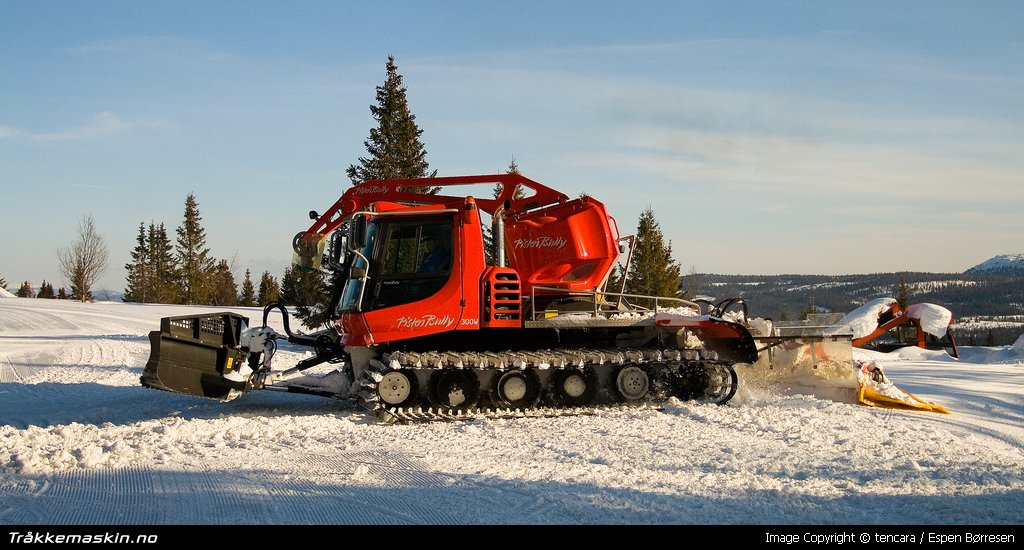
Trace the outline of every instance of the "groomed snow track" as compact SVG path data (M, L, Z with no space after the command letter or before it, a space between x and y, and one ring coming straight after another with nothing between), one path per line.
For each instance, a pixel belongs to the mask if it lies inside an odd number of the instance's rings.
M737 392L737 376L732 364L718 359L717 354L698 350L618 349L564 349L526 352L391 352L374 359L359 377L357 394L360 404L384 422L400 422L579 415L626 409L655 408L672 398L722 404L728 402Z

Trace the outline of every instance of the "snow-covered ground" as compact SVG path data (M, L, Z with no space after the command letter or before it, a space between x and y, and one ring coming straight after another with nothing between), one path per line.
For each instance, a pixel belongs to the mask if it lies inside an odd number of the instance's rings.
M0 525L323 524L723 524L1024 525L1024 348L962 348L963 361L912 348L888 355L856 351L855 357L876 361L898 387L952 411L949 415L868 407L770 391L750 392L724 407L672 401L665 409L606 413L588 416L383 425L349 402L277 392L253 392L227 404L142 388L138 379L149 353L148 335L164 316L220 310L213 308L2 298L0 302ZM299 360L301 352L283 348L274 359L277 368ZM260 311L235 308L258 321Z

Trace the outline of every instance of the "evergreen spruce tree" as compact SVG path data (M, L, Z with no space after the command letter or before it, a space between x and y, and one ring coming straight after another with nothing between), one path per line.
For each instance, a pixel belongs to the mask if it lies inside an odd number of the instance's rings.
M491 224L485 224L482 231L484 244L485 257L487 265L494 265L495 259L494 240L493 235L493 220ZM508 174L519 174L521 173L514 157L513 157L505 173ZM525 198L525 193L521 187L517 187L513 194L513 200ZM497 183L492 191L493 198L498 198L503 190L503 186Z
M624 266L622 264L616 263L609 274L608 280L605 285L605 291L611 293L615 293L617 294L622 292L622 287ZM617 301L618 297L614 296L609 298L610 301Z
M238 305L245 307L253 307L257 305L256 296L256 291L251 277L251 273L249 269L247 269L243 280L241 293L238 300Z
M221 259L216 265L211 276L211 287L209 304L219 306L232 306L237 305L238 293L238 288L229 264L227 260Z
M806 306L800 314L799 319L803 321L808 319L810 315L816 313L817 309L814 302L814 297L810 295Z
M898 276L897 293L897 301L902 311L905 311L909 305L910 301L909 293L909 289L905 281L902 273Z
M56 297L53 287L51 284L44 280L41 285L40 289L36 297L39 298L51 299L55 299Z
M164 223L157 224L151 223L148 228L148 238L150 284L146 295L151 303L169 304L178 303L182 294L179 272L173 246L168 236Z
M15 294L18 297L33 297L35 294L29 281L24 281L21 285L18 290Z
M627 278L627 293L649 295L663 297L678 297L680 293L680 266L672 257L671 243L665 240L652 208L648 206L641 214L638 224L631 266ZM641 300L636 304L653 308L654 303L650 300Z
M0 289L2 289L6 290L6 286L7 284L6 279L1 276L0 277Z
M276 279L266 270L262 276L259 284L257 298L259 304L265 305L271 302L277 302L280 298L280 288Z
M69 299L70 297L65 289L66 288L61 287L58 292L57 297L57 299Z
M148 303L152 284L150 270L149 248L150 244L148 240L145 225L140 221L135 247L131 253L132 261L125 265L127 273L127 285L122 299L126 302Z
M387 77L384 83L376 88L376 105L370 105L371 114L377 122L377 127L370 130L369 137L364 143L370 156L359 158L358 164L350 165L346 172L354 186L375 179L397 179L426 177L429 169L423 144L420 139L422 131L417 125L408 105L407 92L393 56L389 56L386 66ZM407 190L422 193L437 191L426 186Z
M987 334L985 346L991 347L996 345L995 338L993 333L991 329L989 329Z
M210 257L206 242L205 231L201 225L201 217L195 195L191 192L186 199L183 223L177 230L177 243L175 251L181 288L180 304L208 304L210 299L212 274L215 268L214 260Z
M507 174L522 174L513 155L510 163L505 172ZM521 199L526 195L521 187L517 187L513 195L513 199ZM493 197L497 198L504 188L500 184L496 184L493 190Z
M314 329L321 327L328 321L326 313L328 309L327 305L330 295L324 280L324 275L320 270L304 271L293 263L285 272L281 281L281 301L287 305L295 306L295 315L306 327Z

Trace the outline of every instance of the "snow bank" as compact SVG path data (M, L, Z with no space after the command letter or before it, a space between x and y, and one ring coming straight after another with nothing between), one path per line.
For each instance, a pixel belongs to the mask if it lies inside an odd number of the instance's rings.
M4 297L5 298L10 297L14 297L16 296L4 288L0 288L0 297Z
M992 347L982 346L959 346L960 358L961 361L974 364L1019 364L1024 365L1024 334L1022 334L1013 345L1009 346Z

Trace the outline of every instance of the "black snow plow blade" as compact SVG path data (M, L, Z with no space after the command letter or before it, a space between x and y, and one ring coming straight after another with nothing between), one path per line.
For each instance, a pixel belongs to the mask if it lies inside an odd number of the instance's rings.
M237 382L225 379L223 375L243 366L247 356L239 347L242 330L248 326L248 318L228 312L189 316L166 317L161 320L161 329L150 333L151 354L140 380L143 386L180 393L223 400L231 399L252 388L248 380Z

